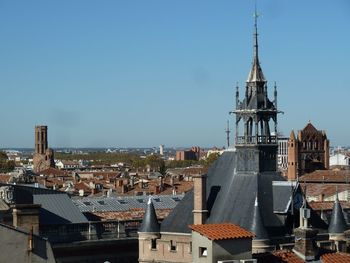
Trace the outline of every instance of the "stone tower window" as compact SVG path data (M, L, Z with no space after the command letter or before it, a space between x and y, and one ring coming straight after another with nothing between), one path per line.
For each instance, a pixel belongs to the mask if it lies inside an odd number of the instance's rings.
M157 240L154 238L155 239L151 239L151 248L152 250L156 250L157 248Z
M172 240L170 242L170 251L176 251L176 242Z

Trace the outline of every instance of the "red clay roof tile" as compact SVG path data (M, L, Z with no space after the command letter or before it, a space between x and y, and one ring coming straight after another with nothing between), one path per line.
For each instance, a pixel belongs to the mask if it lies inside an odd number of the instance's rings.
M188 226L194 231L206 237L211 240L237 239L238 238L253 238L254 234L249 231L245 230L245 229L231 223L222 223L218 224L212 224L192 225Z
M304 261L300 258L294 253L291 251L285 250L281 250L273 253L273 256L282 262L289 263L303 263L306 261Z
M321 256L321 262L324 263L349 263L350 261L350 254L342 253L329 253Z

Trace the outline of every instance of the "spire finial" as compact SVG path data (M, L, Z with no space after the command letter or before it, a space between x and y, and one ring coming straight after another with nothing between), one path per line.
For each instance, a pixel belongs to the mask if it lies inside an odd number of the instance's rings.
M336 185L336 202L339 202L338 191L338 185Z
M258 59L258 29L257 22L259 14L258 15L257 8L257 1L255 1L255 5L254 18L254 25L255 29L254 36L254 53L255 59Z

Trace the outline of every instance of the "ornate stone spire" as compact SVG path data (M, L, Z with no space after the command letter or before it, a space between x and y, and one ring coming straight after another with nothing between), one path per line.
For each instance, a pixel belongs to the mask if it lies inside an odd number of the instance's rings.
M265 78L263 73L259 62L258 49L258 36L257 21L258 15L256 9L254 15L255 19L254 28L255 26L254 39L254 55L253 60L252 67L248 76L247 82L266 82Z

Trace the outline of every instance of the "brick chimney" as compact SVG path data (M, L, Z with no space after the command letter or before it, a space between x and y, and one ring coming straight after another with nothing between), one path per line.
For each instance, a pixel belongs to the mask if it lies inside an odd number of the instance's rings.
M304 199L304 203L300 211L300 227L295 229L294 228L295 240L295 244L293 250L294 253L304 260L307 261L315 260L315 259L318 254L318 248L316 244L316 239L318 230L314 229L308 227L308 220L310 217L310 210L311 209L307 208L305 198Z
M204 224L207 218L207 215L208 211L206 208L206 175L195 175L194 177L193 175L194 187L194 208L193 212L194 220L194 224Z
M41 205L37 204L16 204L12 206L13 224L14 227L18 227L24 229L28 232L32 230L34 234L38 234L39 232L39 217Z

